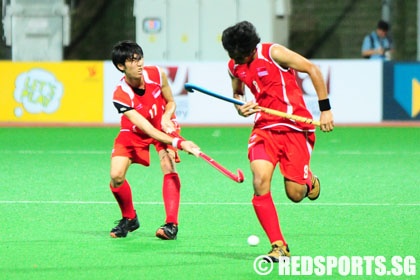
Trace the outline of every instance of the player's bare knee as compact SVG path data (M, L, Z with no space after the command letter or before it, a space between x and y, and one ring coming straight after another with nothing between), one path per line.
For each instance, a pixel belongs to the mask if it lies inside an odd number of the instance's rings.
M268 183L266 183L262 180L257 180L254 178L253 182L254 194L259 196L267 194L270 190L270 184Z
M298 191L288 191L286 192L289 199L293 202L297 203L301 201L305 198L305 195Z
M111 180L111 186L115 188L117 188L121 186L124 182L124 180Z
M254 176L253 179L253 183L254 189L257 189L264 185L264 181L262 177L256 176Z
M125 180L125 176L124 176L120 174L115 174L111 173L111 186L114 187L119 187L123 184Z
M161 168L164 173L168 173L175 172L175 156L168 152L165 151L160 153L160 160Z
M306 187L305 185L301 185L293 181L285 179L285 186L287 197L293 202L297 203L301 201L305 198L306 194Z
M167 174L165 173L171 173L176 172L175 168L175 164L171 162L162 162L161 164L161 168L163 172L163 173Z

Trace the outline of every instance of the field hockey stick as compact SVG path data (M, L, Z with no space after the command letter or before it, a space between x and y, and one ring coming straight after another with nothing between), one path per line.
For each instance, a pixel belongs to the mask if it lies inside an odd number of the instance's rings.
M208 163L217 170L232 180L238 183L242 183L244 180L244 175L241 169L238 169L237 172L239 174L235 174L227 169L217 162L212 158L204 153L200 151L198 156ZM177 137L183 140L185 140L184 138L175 132L171 133L172 136Z
M312 119L296 115L286 113L276 110L260 106L255 107L265 113L293 120L300 122L311 124L318 126L320 126L320 122ZM196 85L189 83L185 83L184 87L187 91L192 92L195 90L200 92L214 97L241 106L245 104L246 103L242 101L237 99L227 97L209 90Z

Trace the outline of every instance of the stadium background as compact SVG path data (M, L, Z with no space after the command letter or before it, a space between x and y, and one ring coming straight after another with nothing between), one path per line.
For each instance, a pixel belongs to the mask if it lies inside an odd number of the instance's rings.
M199 159L183 154L179 170L183 186L180 217L180 233L176 242L166 243L154 237L154 232L161 222L164 213L161 198L161 174L156 153L152 153L152 165L147 169L137 165L127 174L133 187L133 198L142 223L141 228L124 239L109 239L109 231L118 215L118 208L109 190L109 154L118 126L102 125L104 111L116 113L104 91L112 91L115 77L108 79L110 73L109 51L116 41L135 37L135 23L132 0L72 0L65 2L71 6L71 42L64 50L64 62L11 62L11 48L0 42L0 197L0 222L3 232L0 242L0 279L180 279L262 279L253 268L254 258L268 251L267 241L250 204L252 194L251 175L246 153L247 140L251 126L184 126L183 136L198 143L204 151L231 170L243 169L246 181L241 185L231 181ZM316 1L293 0L289 47L316 61L324 73L331 73L333 100L339 95L349 97L334 104L337 118L345 111L351 116L376 119L376 125L338 125L332 134L317 132L317 144L312 157L312 168L321 179L323 190L319 200L314 203L306 200L299 204L290 203L285 196L280 172L276 172L273 181L273 194L284 231L294 256L385 256L388 260L393 256L413 256L420 260L418 229L419 225L419 178L420 132L417 117L419 100L406 94L415 88L414 97L418 96L419 66L416 60L417 9L416 0L392 1L392 30L397 52L393 62L370 62L360 59L360 45L364 34L372 30L381 15L382 0L322 0ZM50 114L40 112L39 104L18 102L31 95L24 78L36 76L33 86L47 81L54 86L55 94L63 97L63 102L52 123ZM226 111L216 113L219 118L236 115L231 105L207 98L204 106L211 108L224 107ZM342 276L335 271L330 279L391 279L391 276ZM229 87L228 81L220 79L220 83L203 79L201 85L217 90L221 83ZM251 233L261 237L261 245L254 247L247 246L246 240ZM52 111L58 104L41 98L42 110ZM219 73L219 64L195 65ZM184 66L170 64L165 68L171 73ZM264 279L280 279L275 270ZM399 279L415 279L400 270ZM397 115L399 122L379 123L380 119L393 120ZM303 279L320 279L319 275ZM16 86L22 90L14 94ZM84 96L84 105L78 102ZM364 79L353 82L355 77Z
M382 17L382 0L344 0L340 1L330 0L317 1L291 0L293 11L290 16L289 47L310 58L360 58L360 49L363 36L368 32L374 29L376 22ZM135 19L133 15L133 0L65 0L70 7L71 25L71 44L64 49L64 60L109 60L109 51L115 42L124 39L135 39ZM391 5L391 11L392 33L396 47L395 60L416 60L417 54L417 0L398 1L389 1ZM0 59L11 59L11 50L2 39L0 43ZM1 27L0 31L4 39L4 31ZM2 0L3 3L8 0Z
M184 0L173 6L169 0L151 1L145 0L123 1L84 1L44 0L43 14L46 20L42 21L33 2L26 0L4 0L2 4L4 28L0 75L0 102L5 104L0 115L0 122L48 122L117 123L118 116L108 101L114 85L122 75L109 63L110 50L116 41L126 39L141 41L146 57L146 63L158 64L167 71L178 106L177 114L181 124L227 124L250 123L235 115L228 104L186 93L182 86L186 82L198 83L222 94L229 94L229 83L227 75L220 75L225 71L226 55L220 44L221 31L237 19L250 19L256 24L263 41L276 39L315 61L321 67L329 88L330 99L337 112L336 117L337 123L377 123L383 120L420 120L420 65L415 61L417 28L416 24L416 1L280 1L268 0L257 2L248 0L234 1L216 0L212 1ZM396 50L393 61L380 64L360 58L360 46L364 35L374 29L377 20L386 15L390 19ZM56 35L50 35L51 41L43 39L51 31L43 28L56 24L44 14L50 13L54 16L62 7L55 7L53 3L65 5L65 17L70 16L69 39L63 34L64 47ZM320 114L316 107L316 95L313 89L305 87L305 99L315 118ZM71 108L81 97L89 95L90 113L80 111L70 114ZM58 87L53 98L44 96L35 100L30 99L40 93L42 84L48 84L50 88ZM20 8L12 9L13 3L25 4L27 8L21 15ZM49 54L57 60L57 52L63 63L48 59ZM13 46L12 62L10 58L10 47L5 47L5 43ZM276 3L283 3L285 7L281 12ZM49 42L50 49L45 53L45 42ZM302 85L306 84L304 76L299 75ZM213 18L218 12L221 16L217 20ZM207 120L200 120L203 115L208 116ZM384 14L384 6L388 9L388 14ZM347 83L350 78L358 82ZM218 8L223 4L227 5L225 9ZM358 108L355 113L348 108ZM74 75L66 75L67 71L71 71ZM211 106L204 106L208 101Z

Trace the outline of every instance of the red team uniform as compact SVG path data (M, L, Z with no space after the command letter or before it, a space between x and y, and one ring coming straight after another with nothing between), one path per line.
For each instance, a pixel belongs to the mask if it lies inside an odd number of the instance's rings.
M250 161L257 159L266 159L275 165L279 163L283 176L300 184L308 183L311 178L311 173L309 167L310 156L315 142L315 129L314 125L295 121L259 112L255 116L255 121L248 145L248 157ZM275 44L267 43L257 45L256 57L250 64L236 64L232 58L227 64L231 75L241 80L251 91L259 106L270 108L291 114L312 118L311 114L306 108L301 88L297 84L295 70L282 68L270 57L270 48ZM293 155L293 159L286 157Z
M161 130L161 121L166 103L161 91L161 73L159 68L155 66L144 66L143 71L145 86L145 91L137 93L135 89L129 86L123 77L114 92L113 99L114 104L120 114L128 107L133 108L145 118L156 128ZM140 130L123 114L121 117L121 129L119 134L115 140L112 156L122 156L131 158L133 163L137 163L146 166L150 166L150 160L149 145L153 144L158 152L163 149L171 149L176 150L172 146L164 144L152 138ZM179 132L179 126L174 115L172 121L174 122L177 132ZM178 152L176 154L176 161L179 162Z
M271 249L264 258L267 262L280 262L280 257L290 257L289 247L281 231L279 219L272 195L272 185L273 173L278 164L283 178L284 188L288 199L296 203L302 201L305 197L312 201L318 199L320 192L320 181L310 170L310 161L315 142L315 125L296 121L286 118L270 115L259 110L259 106L311 119L312 115L306 107L302 91L297 82L297 71L308 74L317 94L320 111L320 127L323 132L333 131L333 119L326 86L319 68L308 60L297 53L281 45L272 43L262 43L254 25L247 21L242 21L225 29L222 35L222 43L230 58L228 66L234 98L240 99L244 92L245 87L249 88L255 98L255 102L247 102L235 107L239 115L245 117L254 115L254 126L248 141L248 156L253 179L252 184L254 192L252 202L255 213L271 244Z
M111 229L110 236L114 238L123 238L140 227L140 223L135 209L130 185L125 177L131 164L136 163L146 166L150 166L150 145L154 146L159 156L160 167L162 174L162 195L165 214L165 223L157 229L155 236L164 240L175 240L178 233L178 216L179 212L181 183L176 168L176 162L180 162L177 149L182 149L188 153L198 156L199 147L191 141L180 139L169 134L180 130L175 118L176 103L173 97L167 75L157 66L145 66L142 48L135 41L125 40L115 44L112 50L112 61L117 70L124 74L113 93L113 104L121 116L121 128L114 142L111 159L110 178L110 189L116 200L121 211L122 219L119 220L117 225ZM142 184L149 188L147 181L142 180Z

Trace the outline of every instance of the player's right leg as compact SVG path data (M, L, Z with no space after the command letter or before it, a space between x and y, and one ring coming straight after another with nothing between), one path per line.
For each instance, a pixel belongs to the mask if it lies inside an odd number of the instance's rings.
M118 224L110 230L110 236L114 238L126 237L128 232L131 232L139 228L140 225L137 216L136 212L133 205L131 188L128 182L125 178L125 175L132 161L128 157L120 156L113 156L111 160L111 170L110 174L111 176L110 188L119 206L121 211L122 219L118 220Z
M175 163L176 151L168 149L159 150L160 163L163 175L162 194L164 205L166 218L165 219L165 224L158 228L155 235L159 238L165 240L173 240L177 238L178 228L178 217L180 202L180 193L181 185L179 176L175 168Z
M277 162L276 155L281 147L277 147L276 143L280 142L281 138L276 134L272 134L264 130L254 129L249 142L248 157L251 163L251 168L253 175L254 196L252 202L257 217L269 240L271 245L271 249L265 257L273 262L278 262L281 256L290 254L284 237L280 228L280 224L277 212L271 193L271 182L273 173Z
M290 256L288 247L280 228L280 223L275 205L271 195L270 186L273 172L275 167L271 162L264 160L255 160L251 162L251 169L253 173L254 196L252 202L257 217L267 236L270 241L271 249L266 256L267 260L274 262L278 262L281 256Z

